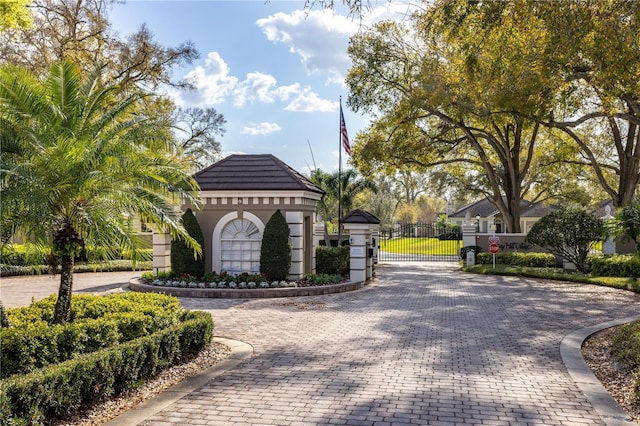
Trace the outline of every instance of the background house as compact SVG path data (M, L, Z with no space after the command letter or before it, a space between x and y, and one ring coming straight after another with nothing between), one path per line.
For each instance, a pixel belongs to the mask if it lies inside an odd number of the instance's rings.
M502 216L495 206L489 199L486 198L470 204L454 212L448 216L450 221L455 224L464 225L465 219L468 213L472 223L476 223L477 232L484 233L493 233L500 234L509 232L503 220ZM534 223L542 217L551 212L561 208L557 206L545 206L541 203L532 203L522 199L521 204L522 208L520 222L522 233L526 234Z

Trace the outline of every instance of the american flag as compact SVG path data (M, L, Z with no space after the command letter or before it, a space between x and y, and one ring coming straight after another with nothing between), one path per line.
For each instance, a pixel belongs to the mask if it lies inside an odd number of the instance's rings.
M342 108L340 104L340 128L342 144L346 153L351 156L351 151L347 130L345 123Z

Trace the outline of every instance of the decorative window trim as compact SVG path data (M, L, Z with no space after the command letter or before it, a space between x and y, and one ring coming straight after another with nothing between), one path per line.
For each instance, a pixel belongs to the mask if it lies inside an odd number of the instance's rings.
M239 212L234 211L225 215L219 220L214 229L212 237L212 267L213 271L220 272L222 271L222 260L221 256L222 252L222 247L221 243L223 231L230 222L236 219L245 219L253 223L258 229L261 236L264 234L264 223L255 215L249 212L245 211L242 212L242 217L240 217Z

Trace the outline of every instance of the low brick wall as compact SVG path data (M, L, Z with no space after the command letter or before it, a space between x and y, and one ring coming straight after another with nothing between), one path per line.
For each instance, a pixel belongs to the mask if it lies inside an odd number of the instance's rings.
M258 289L225 289L168 287L154 286L141 283L138 278L129 282L129 287L131 291L160 293L180 297L203 298L238 298L242 299L265 298L295 297L304 296L315 296L346 292L361 289L366 284L363 282L351 282L319 286Z

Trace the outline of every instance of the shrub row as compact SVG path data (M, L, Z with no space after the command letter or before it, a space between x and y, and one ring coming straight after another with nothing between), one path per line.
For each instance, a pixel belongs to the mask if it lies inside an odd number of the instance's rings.
M533 253L511 252L498 252L496 255L496 263L515 266L526 267L556 267L556 260L554 255L549 253ZM484 252L476 254L476 263L483 264L492 264L493 260L493 254L491 253Z
M613 337L612 342L611 353L618 362L625 364L628 368L632 369L632 373L634 378L634 396L636 404L640 403L640 321L635 321L626 325Z
M13 425L42 424L53 419L69 417L83 407L132 388L188 355L196 353L208 345L211 341L213 334L213 321L210 314L203 312L187 312L183 322L150 335L57 364L48 366L25 375L18 375L0 381L0 425Z
M319 246L316 249L316 274L322 274L348 276L350 273L350 246L333 247Z
M45 265L48 264L47 258L49 253L49 249L28 243L26 244L4 244L0 254L3 264L14 266ZM82 254L75 260L80 261L96 260L105 258L105 252L104 248L96 247L86 247ZM139 260L151 260L153 252L153 249L138 249L137 254ZM115 259L131 260L131 252L128 250L116 250Z
M640 256L634 255L615 255L611 256L591 256L587 258L587 264L592 275L597 276L624 277L640 277Z
M134 266L130 260L113 260L97 263L76 263L74 266L74 273L95 272L110 272L121 271L144 270L148 270L152 269L152 261L138 261ZM49 270L47 265L13 266L15 265L0 264L0 276L13 276L36 275L47 274Z
M24 308L9 309L7 313L11 327L0 328L0 346L2 350L0 355L3 377L24 373L47 365L59 363L80 355L98 350L156 332L179 323L184 313L177 299L168 296L155 294L125 293L102 297L83 295L73 296L71 311L71 322L65 324L51 325L56 296L51 296Z

